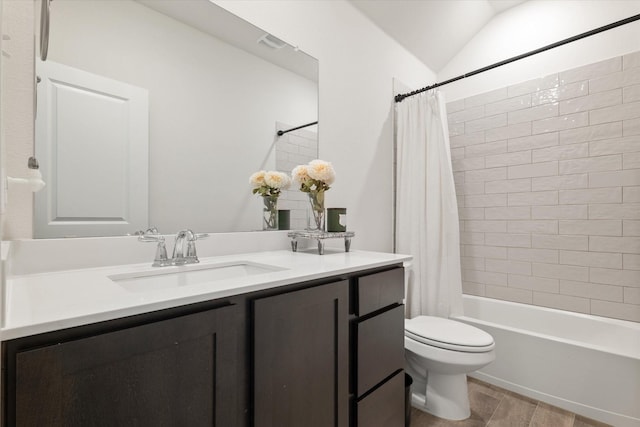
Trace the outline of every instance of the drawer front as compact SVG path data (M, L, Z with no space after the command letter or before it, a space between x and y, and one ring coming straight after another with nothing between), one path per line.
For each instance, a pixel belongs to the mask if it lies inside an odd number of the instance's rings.
M360 277L358 278L357 291L356 315L362 316L395 303L401 303L404 298L404 268L397 268L395 269Z
M401 305L357 324L357 367L356 388L357 396L360 396L392 374L404 368L404 306Z
M362 427L404 427L405 417L404 371L401 371L369 395L356 404L357 420L357 426Z

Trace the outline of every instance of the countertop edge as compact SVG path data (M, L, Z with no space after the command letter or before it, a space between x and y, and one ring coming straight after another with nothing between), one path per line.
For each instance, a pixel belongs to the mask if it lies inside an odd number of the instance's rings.
M227 298L259 291L267 290L298 283L324 279L330 277L389 266L406 264L413 257L406 255L376 252L356 251L350 253L366 257L369 254L373 255L371 261L357 263L351 266L347 265L340 268L307 272L303 271L297 275L262 282L234 288L207 292L117 308L66 318L60 318L42 322L5 327L0 330L0 341L6 341L19 338L107 321L132 316L203 302ZM252 254L269 254L269 252Z

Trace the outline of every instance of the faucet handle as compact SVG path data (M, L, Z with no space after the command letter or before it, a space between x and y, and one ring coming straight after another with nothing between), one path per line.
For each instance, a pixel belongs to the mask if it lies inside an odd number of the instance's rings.
M210 234L204 233L195 233L190 230L186 230L186 239L187 237L186 246L186 251L184 257L186 263L199 263L199 260L197 256L196 245L196 240L208 238Z
M163 235L160 235L156 227L155 227L147 229L145 232L140 233L139 235L137 231L136 234L138 234L138 241L145 242L164 242L165 239Z
M199 260L197 256L195 240L191 240L187 242L187 248L185 256L185 258L190 260L191 262L195 263L199 263Z
M210 236L206 233L195 233L189 229L180 232L178 236L183 236L186 240L186 249L182 255L182 259L180 259L180 254L178 244L178 238L176 238L176 246L174 249L174 263L178 258L179 260L176 262L181 263L183 262L188 264L195 263L199 263L199 260L197 256L196 244L196 240L200 239L204 239Z
M171 265L171 261L168 258L164 237L160 236L163 239L158 240L158 244L156 250L154 261L152 265L154 267L159 267Z
M168 259L167 251L165 244L165 237L158 232L157 228L153 227L148 229L144 232L138 235L138 241L143 242L157 242L157 246L153 264L151 265L154 267L160 267L165 266L172 265L171 260Z

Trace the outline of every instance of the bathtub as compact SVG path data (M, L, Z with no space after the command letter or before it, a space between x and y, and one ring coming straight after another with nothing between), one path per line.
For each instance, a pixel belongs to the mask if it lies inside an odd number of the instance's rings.
M631 322L485 298L464 295L464 316L455 318L491 333L496 343L496 361L471 375L478 379L599 421L619 427L640 427L640 324Z

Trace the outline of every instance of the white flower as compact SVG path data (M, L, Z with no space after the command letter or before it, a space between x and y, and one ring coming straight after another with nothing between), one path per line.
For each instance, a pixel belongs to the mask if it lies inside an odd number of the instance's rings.
M263 170L256 172L250 176L250 182L253 187L252 193L262 196L271 196L278 197L280 194L282 189L288 188L292 180L286 173L275 171L266 171Z
M264 183L269 187L277 189L283 189L288 187L290 183L290 179L285 173L274 171L267 171L264 176Z
M250 183L255 187L259 187L265 184L265 177L266 171L262 170L251 175L250 179Z
M321 160L312 160L309 164L307 169L309 177L315 180L324 182L326 185L330 185L334 182L335 178L335 172L331 164L331 163Z
M295 183L299 184L303 184L307 182L310 178L308 173L308 169L307 165L300 165L295 167L292 171L292 178Z

